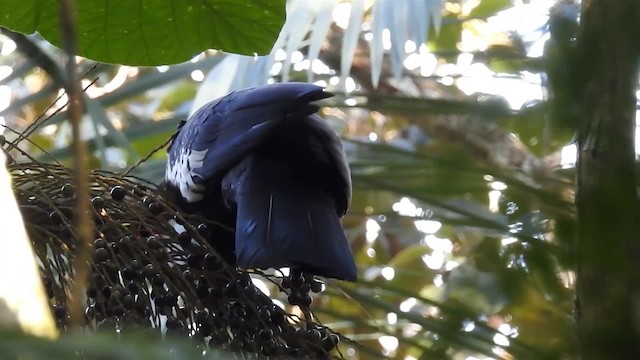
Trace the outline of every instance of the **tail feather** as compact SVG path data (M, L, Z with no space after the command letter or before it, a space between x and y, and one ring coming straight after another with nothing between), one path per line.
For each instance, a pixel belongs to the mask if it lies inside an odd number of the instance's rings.
M238 187L235 196L237 211L236 242L236 258L239 266L249 268L274 268L294 266L317 275L351 281L356 281L357 277L356 267L336 209L336 205L330 194L309 182L301 181L293 182L279 177L277 173L267 177L259 176L261 165L248 167L237 183Z

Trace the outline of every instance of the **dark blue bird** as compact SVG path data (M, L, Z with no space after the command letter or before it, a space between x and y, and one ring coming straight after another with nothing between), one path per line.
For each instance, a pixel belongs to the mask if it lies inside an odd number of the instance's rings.
M235 229L235 234L218 229L211 236L213 244L239 266L245 268L269 268L292 267L312 274L356 282L356 267L341 222L351 200L351 177L341 141L334 131L315 113L319 109L311 102L332 96L320 87L302 83L283 83L257 87L235 92L204 105L179 128L168 150L168 160L164 184L165 191L185 211L200 213L211 220Z

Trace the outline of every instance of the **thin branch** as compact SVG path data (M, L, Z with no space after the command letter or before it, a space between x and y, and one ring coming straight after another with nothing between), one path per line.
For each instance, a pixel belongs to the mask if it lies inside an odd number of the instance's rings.
M86 144L82 141L80 131L81 118L83 113L82 96L77 78L75 57L76 49L75 14L75 0L60 0L60 19L65 51L67 55L66 66L67 81L65 85L69 100L69 116L71 120L74 158L74 172L76 192L76 231L80 240L75 261L75 272L71 291L68 300L71 325L77 327L83 323L83 306L82 301L89 278L92 247L93 225L92 211L89 206L88 171Z

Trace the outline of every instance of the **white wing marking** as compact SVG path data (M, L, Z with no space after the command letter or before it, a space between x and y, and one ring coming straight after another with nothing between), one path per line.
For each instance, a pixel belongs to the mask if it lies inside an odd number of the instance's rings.
M204 190L204 186L199 184L195 184L194 179L195 175L194 170L202 167L207 150L195 151L189 151L185 149L179 153L178 157L171 166L171 161L167 161L166 174L165 178L167 182L177 187L184 198L191 203L201 200L203 197L202 191Z

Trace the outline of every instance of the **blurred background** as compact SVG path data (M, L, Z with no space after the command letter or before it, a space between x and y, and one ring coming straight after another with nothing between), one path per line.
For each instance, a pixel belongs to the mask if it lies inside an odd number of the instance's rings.
M326 290L314 299L314 309L321 322L364 346L342 345L346 358L367 359L380 355L406 360L443 358L461 360L531 358L569 358L573 353L571 331L574 279L571 246L575 234L573 126L548 99L564 84L553 81L564 65L558 60L563 44L557 24L571 28L578 20L579 4L546 0L384 0L324 1L288 0L288 18L270 55L259 58L207 51L184 63L170 66L138 67L103 64L78 57L87 112L82 122L84 139L91 146L91 167L123 172L167 140L178 123L200 106L231 91L260 84L288 81L314 82L337 95L322 103L321 114L343 138L353 173L354 200L344 222L359 269L360 281L356 284L329 283ZM34 145L22 143L40 162L55 159L71 166L71 131L64 106L67 100L62 87L62 52L37 36L26 36L2 29L0 33L0 122L17 131L29 130ZM156 183L163 178L166 155L161 150L134 170L136 175ZM258 287L278 300L280 294L264 281ZM9 140L16 136L10 131L3 132Z

